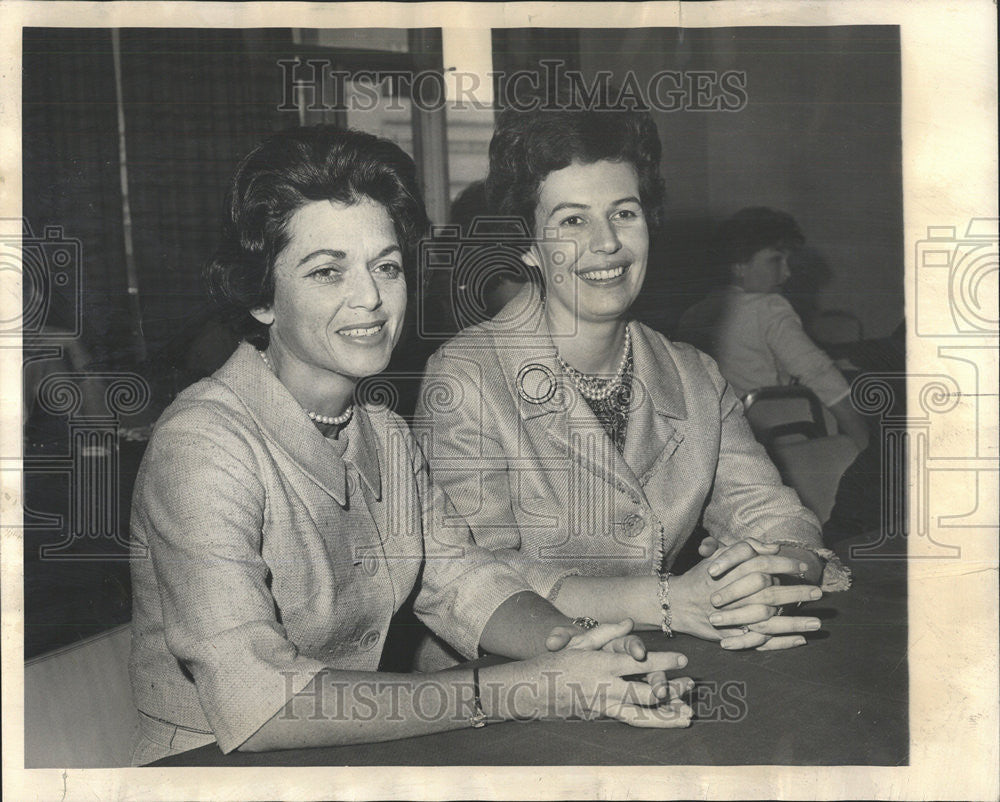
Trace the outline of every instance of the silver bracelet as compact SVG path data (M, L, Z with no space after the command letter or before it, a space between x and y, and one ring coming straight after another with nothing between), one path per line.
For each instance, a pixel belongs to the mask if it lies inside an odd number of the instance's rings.
M484 711L481 700L479 670L479 666L473 668L473 690L474 694L473 707L473 713L469 718L469 722L473 728L481 728L486 726L487 722L487 717Z
M672 615L669 600L669 592L668 581L670 576L669 572L659 572L658 595L662 613L661 626L662 631L669 637L673 637L674 633L671 627L672 621Z

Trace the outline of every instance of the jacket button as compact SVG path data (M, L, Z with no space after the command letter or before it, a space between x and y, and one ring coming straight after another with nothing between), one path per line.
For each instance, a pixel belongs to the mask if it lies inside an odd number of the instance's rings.
M642 516L633 512L627 516L623 523L625 537L633 538L637 536L645 529L645 522Z
M360 648L366 651L371 649L380 641L380 633L374 630L370 630L365 633L360 642Z
M362 567L365 574L369 576L374 576L378 571L379 566L377 557L372 553L370 552L365 554L362 560Z

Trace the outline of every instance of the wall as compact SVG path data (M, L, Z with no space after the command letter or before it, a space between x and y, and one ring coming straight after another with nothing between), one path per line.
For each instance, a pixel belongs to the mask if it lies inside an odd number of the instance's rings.
M642 87L658 70L738 70L746 73L747 106L735 112L701 111L654 112L664 146L663 170L668 189L668 222L656 248L658 264L652 266L640 314L669 332L678 315L709 286L706 255L713 223L747 205L768 205L794 214L808 239L792 289L802 291L792 299L807 308L812 299L820 309L845 309L861 319L865 337L887 336L903 317L903 271L900 106L900 63L898 30L890 25L818 28L633 29L581 31L581 65L586 76L610 69L621 82L626 69L634 70Z

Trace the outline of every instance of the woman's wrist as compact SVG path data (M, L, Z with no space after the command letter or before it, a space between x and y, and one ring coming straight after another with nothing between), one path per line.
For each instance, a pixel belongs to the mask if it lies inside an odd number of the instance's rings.
M661 629L663 614L660 596L660 580L658 575L634 578L636 579L632 594L634 598L629 606L634 609L632 617L636 624L636 629Z
M479 670L480 680L481 705L487 720L492 722L543 717L550 715L555 700L549 700L548 695L554 674L540 670L553 655L483 667Z
M483 713L488 721L502 721L509 718L504 703L504 688L511 686L513 679L508 675L513 673L511 667L519 665L515 662L484 667L479 669L479 681L480 703Z
M687 604L688 594L688 582L683 574L671 574L669 580L670 628L675 633L692 633L692 629L689 625L690 617ZM662 630L662 620L657 622L657 628ZM654 594L654 599L659 603L659 596ZM659 594L657 589L654 593Z
M570 575L565 577L555 601L559 610L569 617L586 616L592 617L603 623L618 622L628 618L632 620L636 630L651 630L660 628L661 615L657 594L658 579L656 575L634 576L592 577Z

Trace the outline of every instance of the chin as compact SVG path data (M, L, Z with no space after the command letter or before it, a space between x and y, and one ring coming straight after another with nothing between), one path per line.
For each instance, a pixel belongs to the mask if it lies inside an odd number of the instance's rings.
M355 366L348 374L356 381L376 376L384 372L388 366L389 363L387 359L385 362L377 363L370 363L363 366Z
M595 320L606 321L610 319L620 319L625 317L636 299L630 298L606 298L581 306L580 313L580 318L589 318Z
M340 359L334 364L328 364L327 369L355 382L381 373L388 367L389 361L388 356L383 357L376 357L371 354L366 354L362 358L348 359Z

